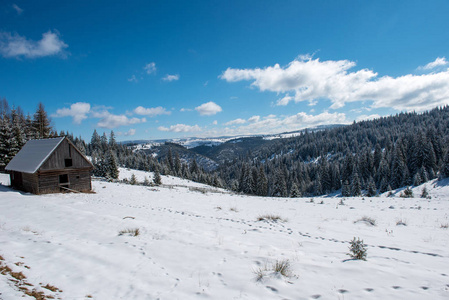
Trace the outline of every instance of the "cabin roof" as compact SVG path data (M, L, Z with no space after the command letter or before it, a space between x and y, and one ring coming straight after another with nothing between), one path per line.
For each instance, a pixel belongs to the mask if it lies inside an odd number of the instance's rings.
M29 140L23 147L14 157L9 163L6 167L5 170L22 172L27 173L35 173L65 138L66 137L57 137L59 138L54 138L34 140Z

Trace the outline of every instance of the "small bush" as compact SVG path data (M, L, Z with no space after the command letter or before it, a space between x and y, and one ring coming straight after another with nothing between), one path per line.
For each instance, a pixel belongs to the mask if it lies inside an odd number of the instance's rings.
M367 225L376 226L376 220L370 217L365 216L363 217L362 218L355 221L354 222L354 223L363 222L367 224Z
M405 198L414 198L414 196L413 191L409 188L411 187L407 187L403 192L403 193L400 194L400 197Z
M230 209L229 210L234 212L238 212L238 211L237 207L230 207Z
M291 265L290 261L287 259L283 259L285 260L276 260L272 267L274 272L279 274L283 276L288 278L292 276Z
M129 182L131 185L136 185L137 183L137 179L135 175L136 174L132 174L130 179Z
M266 214L267 215L262 215L257 217L257 221L278 222L286 222L286 219L284 219L278 215Z
M139 228L131 229L127 228L129 229L122 230L118 232L120 233L117 235L121 236L125 235L132 236L137 236L141 233L140 232Z
M396 223L396 226L407 226L407 225L406 221L401 219L402 220L398 220Z
M425 185L422 189L421 196L421 198L427 198L429 195L426 187Z
M269 265L266 264L263 268L259 268L253 271L255 273L256 277L256 281L261 282L264 278L265 277L270 275L270 273L276 276L276 275L280 275L286 278L290 278L294 276L291 268L291 264L289 260L287 259L283 259L285 260L277 260L273 263Z
M356 240L355 236L352 241L351 240L349 248L350 252L346 255L349 255L352 259L361 260L366 260L367 252L366 246L363 242L363 240L360 240L358 237Z
M444 229L448 229L449 227L449 223L444 223L446 224L441 224L440 228Z
M344 201L342 198L338 204L339 205L345 205Z

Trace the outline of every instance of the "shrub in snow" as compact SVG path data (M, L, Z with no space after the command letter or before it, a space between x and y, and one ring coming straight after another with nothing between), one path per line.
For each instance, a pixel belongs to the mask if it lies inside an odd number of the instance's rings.
M291 268L291 264L289 260L288 259L284 259L282 260L277 260L273 263L269 265L266 264L263 268L259 268L254 271L253 271L256 275L256 281L261 282L265 277L269 276L290 278L294 276Z
M403 191L404 192L400 194L400 197L405 198L413 198L414 196L413 192L410 187L408 187Z
M407 226L407 225L406 221L401 219L402 220L398 220L396 223L396 226Z
M367 249L365 244L364 244L362 239L361 241L358 237L356 240L355 236L351 242L350 240L350 244L349 248L350 252L346 255L348 255L353 259L362 260L366 260L367 253Z
M268 221L275 222L286 222L286 219L284 219L278 215L268 214L264 214L266 215L262 215L258 217L257 216L257 221L265 221L270 222Z
M421 193L421 198L427 198L429 196L426 186L424 186Z
M136 185L137 183L137 179L135 175L136 174L132 174L131 179L130 177L129 183L132 185Z
M447 223L443 224L441 224L440 228L444 229L448 229L449 228L449 224Z
M130 228L123 230L119 231L119 234L117 235L121 236L125 235L132 236L138 236L140 234L140 230L138 228L132 229L128 229Z
M159 171L160 170L156 170L154 173L153 183L156 185L161 185L162 183L161 177Z
M355 221L354 222L354 223L363 222L367 224L372 226L376 226L376 220L372 218L365 216L363 217L362 218Z

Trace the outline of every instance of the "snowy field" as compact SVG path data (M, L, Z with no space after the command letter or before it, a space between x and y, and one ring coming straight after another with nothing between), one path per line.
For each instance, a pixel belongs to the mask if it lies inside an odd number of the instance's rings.
M93 181L94 194L56 194L39 196L18 192L0 184L0 274L0 299L33 299L30 291L61 299L449 299L449 185L435 181L426 184L431 200L419 198L422 187L414 188L415 198L384 197L368 198L314 198L270 198L236 195L199 184L171 177L163 177L163 187L148 187ZM367 244L367 260L350 260L348 254L349 241L358 236ZM291 266L290 275L286 277L269 270L274 262L289 260ZM141 182L146 175L151 180L151 174L121 169L121 177L129 178L133 172ZM266 214L282 218L276 222L256 220ZM137 236L118 233L128 230L140 229ZM357 221L366 216L375 221L375 225ZM8 178L0 173L0 182L7 183Z

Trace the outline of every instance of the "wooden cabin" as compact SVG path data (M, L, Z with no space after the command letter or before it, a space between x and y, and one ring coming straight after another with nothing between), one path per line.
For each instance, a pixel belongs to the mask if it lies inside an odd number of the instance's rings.
M9 163L5 169L11 176L11 187L36 194L57 193L67 191L87 192L92 190L91 179L91 172L94 168L92 164L75 146L72 142L65 137L33 140L28 141L23 147Z

